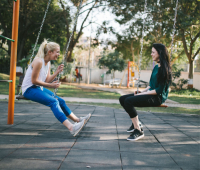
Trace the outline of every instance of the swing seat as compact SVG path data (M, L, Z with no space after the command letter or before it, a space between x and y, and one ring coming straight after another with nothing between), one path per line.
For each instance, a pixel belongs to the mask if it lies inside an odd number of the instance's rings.
M168 106L164 104L162 104L158 106L154 106L157 107L162 107L167 108Z
M16 99L21 100L30 100L26 98L22 95L20 95L16 97Z

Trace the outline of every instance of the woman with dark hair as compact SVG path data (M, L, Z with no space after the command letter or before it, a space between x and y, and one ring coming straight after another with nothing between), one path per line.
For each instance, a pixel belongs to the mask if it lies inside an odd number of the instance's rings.
M132 125L131 126L127 131L127 132L131 132L131 134L127 139L127 140L134 141L144 137L144 132L138 118L137 112L134 107L151 107L158 106L165 102L166 98L167 100L169 90L169 86L171 82L171 72L170 61L167 49L164 45L159 43L157 43L153 44L153 45L151 54L153 61L157 62L157 64L153 69L148 87L142 91L135 91L134 94L125 95L120 97L119 99L120 103L125 110L129 115L132 121Z

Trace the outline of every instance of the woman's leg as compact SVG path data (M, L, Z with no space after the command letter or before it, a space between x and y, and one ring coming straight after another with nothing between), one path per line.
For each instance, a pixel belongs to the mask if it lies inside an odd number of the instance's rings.
M70 109L66 104L66 103L63 99L58 96L55 97L58 99L58 100L61 108L67 117L74 121L75 122L80 122L80 118L77 117ZM47 93L52 96L54 96L54 93L51 91L45 88L43 88L43 91ZM84 118L87 119L88 115Z
M124 108L124 103L126 98L134 96L134 94L127 94L129 95L124 95L119 98L119 101L122 107Z
M68 128L73 135L74 136L76 136L80 131L83 127L85 123L85 120L84 120L81 122L76 124L72 124L72 123L68 121L66 116L61 108L58 100L48 93L41 90L40 87L36 86L31 86L33 87L28 88L24 94L24 97L31 100L39 103L50 107L55 116L62 124ZM69 110L68 113L70 112Z
M126 111L129 115L131 119L135 129L141 130L139 124L139 122L137 112L135 108L136 107L146 107L157 106L161 104L161 102L157 95L139 95L135 96L130 96L125 99L124 103L124 107Z
M67 118L65 114L63 112L59 104L58 100L57 100L52 96L45 92L40 89L41 88L37 86L33 86L29 88L28 88L24 94L24 98L25 96L26 98L39 103L44 105L50 107L56 118L62 123L66 120L67 120Z

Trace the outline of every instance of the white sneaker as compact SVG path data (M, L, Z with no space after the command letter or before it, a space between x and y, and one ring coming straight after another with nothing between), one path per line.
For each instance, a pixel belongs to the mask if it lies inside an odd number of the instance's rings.
M89 113L89 114L83 117L78 118L80 119L80 123L82 120L86 120L85 124L86 122L87 124L87 122L90 118L91 117L91 113Z
M84 126L86 122L84 118L81 122L77 123L77 122L73 124L73 130L69 132L74 136L76 136L81 130Z

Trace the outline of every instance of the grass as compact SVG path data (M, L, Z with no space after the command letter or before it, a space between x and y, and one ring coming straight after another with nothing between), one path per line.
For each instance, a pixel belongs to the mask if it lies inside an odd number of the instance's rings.
M195 89L183 89L181 90L176 90L176 91L174 90L169 93L169 97L167 97L171 100L178 102L182 104L200 104L200 91Z
M120 95L121 94L116 93L106 92L107 91L102 91L87 89L83 89L73 86L65 85L61 85L61 86L58 91L57 94L58 96L65 97L70 97L87 98L104 99L119 99Z
M0 82L0 94L3 94L8 95L9 93L9 83L7 82ZM10 76L6 74L0 73L0 80L9 80ZM16 82L16 86L19 82L19 78L17 76ZM16 90L17 92L17 89Z

